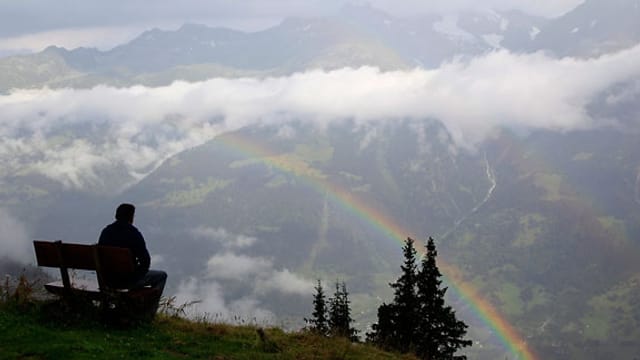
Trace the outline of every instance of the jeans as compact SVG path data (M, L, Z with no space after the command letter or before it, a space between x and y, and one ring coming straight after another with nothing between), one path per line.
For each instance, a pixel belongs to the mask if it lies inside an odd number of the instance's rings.
M157 270L148 270L146 274L139 280L137 281L133 287L133 289L139 289L144 288L148 286L154 290L155 295L149 299L149 306L147 307L146 316L151 319L156 313L158 309L160 300L166 281L167 277L167 273L163 271Z
M160 293L161 295L165 286L167 277L167 273L163 271L157 270L148 270L146 274L139 280L136 283L132 288L140 288L144 287L149 286L154 289L158 290L159 295Z

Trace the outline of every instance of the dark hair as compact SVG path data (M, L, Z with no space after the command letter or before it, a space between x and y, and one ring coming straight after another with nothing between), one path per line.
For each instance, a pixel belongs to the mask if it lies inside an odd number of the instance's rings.
M129 222L133 222L133 220L135 212L135 206L131 204L125 203L118 205L115 216L116 220L126 221Z

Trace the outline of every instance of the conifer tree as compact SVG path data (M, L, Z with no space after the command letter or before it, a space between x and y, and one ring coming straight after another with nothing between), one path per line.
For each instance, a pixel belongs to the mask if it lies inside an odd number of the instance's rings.
M448 288L442 286L441 274L436 263L437 252L434 241L430 236L426 247L427 251L421 262L421 268L417 276L417 298L419 306L418 311L420 321L417 325L415 337L416 345L416 353L421 359L438 360L465 360L467 356L455 356L456 351L473 343L469 340L464 340L467 326L464 322L458 320L453 309L445 304L444 297Z
M336 289L333 297L329 301L329 317L328 321L330 335L345 337L353 341L357 341L357 330L351 326L354 320L351 317L350 302L345 282L335 282Z
M315 288L315 292L313 302L313 306L314 308L311 319L304 319L311 324L310 329L314 332L320 335L325 336L329 335L329 329L327 315L327 311L326 300L322 284L320 279L318 279L317 284Z
M374 344L386 350L394 350L396 341L394 340L398 338L396 331L397 328L395 324L395 307L391 304L384 303L378 308L377 315L378 322L371 326L372 331L366 334L366 341Z
M413 340L417 325L418 308L416 292L417 266L416 252L413 239L407 238L403 247L404 262L401 266L401 274L397 281L389 285L394 289L394 301L390 304L384 304L379 307L378 312L378 323L372 326L372 332L366 335L368 340L386 349L390 349L406 353L413 349L414 340Z
M442 288L441 274L436 264L437 253L433 239L429 238L426 255L422 258L419 271L416 264L416 252L413 239L408 238L403 249L404 261L401 267L402 273L396 282L389 285L394 289L394 301L390 304L382 304L378 309L378 323L372 326L372 332L367 334L367 340L381 347L402 352L413 352L422 359L437 360L464 360L466 356L455 356L456 350L471 345L471 341L465 339L467 325L463 322L456 319L455 312L450 306L445 306L444 298L447 288Z
M395 336L394 347L401 352L406 352L411 351L414 343L414 334L416 326L418 303L417 305L416 287L417 267L416 252L413 239L408 238L405 242L403 249L404 262L401 266L402 273L395 283L389 284L394 290L393 310L394 308L393 321L395 328Z

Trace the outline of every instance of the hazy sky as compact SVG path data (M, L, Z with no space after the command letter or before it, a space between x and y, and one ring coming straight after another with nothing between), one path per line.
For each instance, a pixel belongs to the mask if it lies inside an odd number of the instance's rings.
M184 0L179 2L164 0L145 1L139 0L86 1L70 0L47 1L43 0L0 0L0 53L23 50L40 50L50 44L68 47L89 46L108 48L128 40L142 31L151 27L174 28L185 22L195 22L248 30L258 30L275 24L289 16L319 16L335 14L346 4L360 4L367 3L397 16L413 15L428 12L442 12L478 8L504 10L516 9L532 14L550 17L559 15L570 10L584 0L490 0L480 2L476 0L437 0L429 1L407 0L372 0L368 1L330 0Z

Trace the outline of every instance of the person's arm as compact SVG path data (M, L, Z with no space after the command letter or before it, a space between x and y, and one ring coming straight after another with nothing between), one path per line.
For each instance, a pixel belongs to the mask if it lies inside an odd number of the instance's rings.
M150 266L150 256L148 250L147 250L145 241L141 233L136 229L136 244L134 252L135 252L134 256L138 259L140 268L145 271L148 271Z

